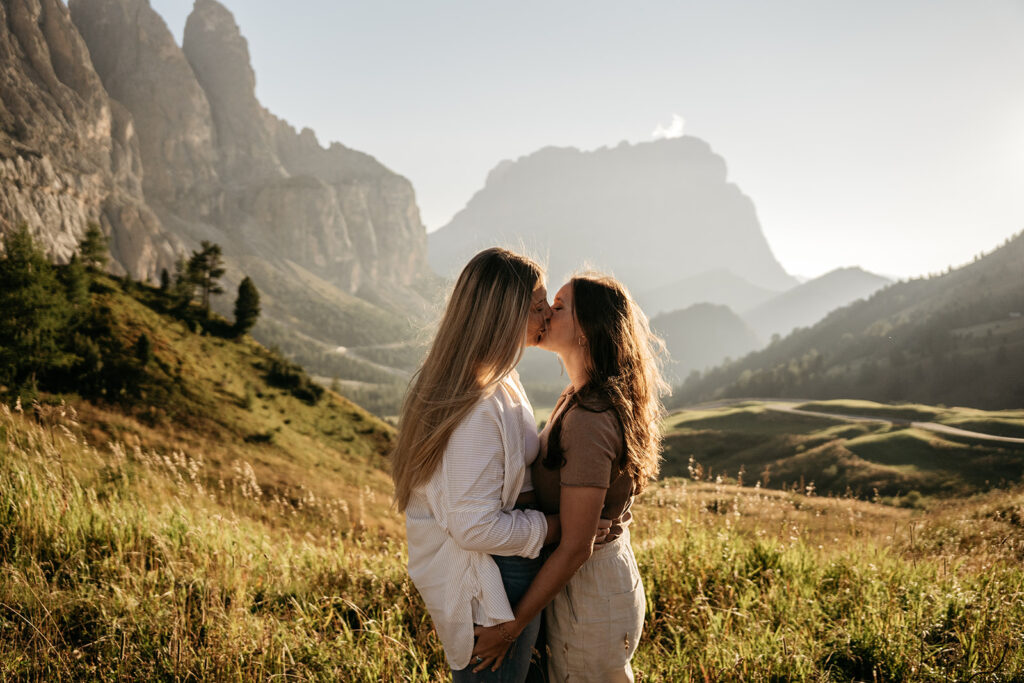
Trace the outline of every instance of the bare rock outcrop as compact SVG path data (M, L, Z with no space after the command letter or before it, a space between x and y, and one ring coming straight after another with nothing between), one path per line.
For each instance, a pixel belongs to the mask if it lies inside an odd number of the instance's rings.
M210 102L213 122L218 138L217 150L225 179L230 183L241 183L286 177L287 173L274 153L271 133L266 126L264 112L255 95L255 75L251 67L247 41L241 34L232 14L222 5L214 0L197 0L185 26L182 48L183 54L191 65L196 79Z
M214 0L197 0L179 48L166 24L145 0L68 0L5 0L0 6L0 227L4 231L26 221L56 261L70 258L90 222L99 222L110 237L114 270L150 280L205 238L222 245L227 268L224 285L230 291L246 273L258 278L267 319L331 350L339 345L394 342L408 331L407 316L423 305L422 284L435 281L426 264L426 239L411 184L370 156L335 143L323 148L311 130L298 131L266 110L257 100L247 44L230 12ZM230 316L230 300L214 303Z
M427 274L425 234L410 183L367 155L336 143L325 149L310 130L299 132L266 110L257 100L248 47L230 11L214 0L197 0L185 26L182 48L177 46L167 26L145 0L70 0L72 16L90 49L98 73L111 96L127 108L138 127L145 195L164 224L191 244L208 238L223 244L228 262L262 258L288 273L295 265L349 294L376 288L403 289Z
M493 244L523 242L527 248L549 257L549 272L554 283L587 263L613 272L638 293L662 287L684 278L723 268L764 289L782 291L796 284L776 260L762 231L753 202L727 176L726 162L699 138L685 137L583 151L572 148L545 148L512 162L502 162L489 175L485 185L448 224L430 235L430 262L438 272L451 273L476 249Z
M144 167L143 186L146 199L152 204L175 208L180 213L198 219L208 219L218 200L217 156L209 103L192 70L162 18L146 2L139 0L69 0L71 18L89 47L91 59L108 93L129 111L138 127L137 134Z
M114 271L130 271L136 278L155 277L160 268L170 264L180 241L163 231L159 221L147 205L142 192L140 152L133 123L128 112L110 99L90 60L89 51L60 0L12 0L0 4L0 96L0 229L6 231L26 222L37 240L56 261L64 261L74 252L89 223L98 223L110 237Z

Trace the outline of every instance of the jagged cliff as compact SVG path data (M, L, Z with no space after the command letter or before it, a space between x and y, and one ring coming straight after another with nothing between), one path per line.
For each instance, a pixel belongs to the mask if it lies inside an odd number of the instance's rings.
M147 0L70 0L68 8L57 0L5 0L0 6L0 55L4 67L0 74L0 225L5 231L25 221L56 261L68 259L89 222L99 222L112 239L113 268L143 279L155 279L163 267L171 270L175 257L207 238L223 245L229 289L248 273L264 295L264 316L326 346L388 342L402 338L405 316L423 301L416 292L432 277L426 263L426 238L410 183L369 156L336 143L322 147L311 130L298 131L266 110L257 100L247 44L228 9L213 0L198 0L188 20L181 48Z
M632 145L627 143L587 152L571 148L546 148L512 162L504 161L489 174L485 185L449 223L430 235L430 260L434 268L445 274L458 267L473 250L492 243L522 244L549 259L549 275L556 281L586 262L615 272L636 294L715 269L726 269L760 288L781 291L796 284L775 259L762 232L752 201L728 180L725 161L704 141L690 136Z
M148 206L143 193L141 154L132 115L108 96L92 64L87 47L71 21L67 8L58 0L6 0L0 4L0 138L0 230L6 231L24 222L55 259L64 261L72 254L89 223L99 223L110 236L114 271L127 269L139 277L155 277L162 266L172 262L175 250L184 247L180 239L167 233Z
M297 265L351 295L370 288L406 288L427 273L425 236L411 184L369 156L335 143L325 150L310 130L299 132L263 108L255 96L255 75L251 67L248 46L229 10L214 0L198 0L186 24L182 48L178 47L163 21L144 0L70 0L71 14L92 54L97 71L108 91L130 111L138 126L143 167L155 169L153 178L144 177L145 194L164 223L175 225L195 239L214 237L232 244L229 252Z

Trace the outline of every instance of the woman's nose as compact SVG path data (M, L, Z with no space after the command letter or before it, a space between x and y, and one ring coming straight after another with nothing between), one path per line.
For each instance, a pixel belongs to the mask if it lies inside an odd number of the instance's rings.
M543 317L545 322L549 322L552 317L552 310L549 304L545 301L543 309Z

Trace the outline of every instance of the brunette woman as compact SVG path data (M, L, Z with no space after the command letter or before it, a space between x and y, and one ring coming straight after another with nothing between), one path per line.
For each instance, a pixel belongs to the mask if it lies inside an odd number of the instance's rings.
M517 635L545 607L549 680L595 683L603 681L633 681L630 661L641 635L645 608L644 590L630 543L627 524L613 524L605 543L596 547L592 541L599 518L629 519L632 501L657 474L660 456L661 394L668 392L657 362L663 345L649 330L647 320L621 283L608 276L591 275L574 278L557 292L542 347L558 354L571 379L540 436L540 454L532 467L533 481L542 511L561 514L561 542L550 554L522 600L514 607L515 619L498 627L477 630L479 638L474 655L498 663L506 646L500 630Z

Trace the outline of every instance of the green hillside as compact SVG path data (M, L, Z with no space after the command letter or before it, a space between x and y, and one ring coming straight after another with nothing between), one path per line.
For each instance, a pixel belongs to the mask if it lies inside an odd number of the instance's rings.
M390 484L382 461L391 444L394 429L344 397L317 386L302 369L247 336L235 337L228 322L215 315L205 319L197 310L171 310L169 294L149 286L93 273L87 296L58 340L59 354L35 369L28 385L0 386L14 400L44 421L59 413L73 414L83 442L96 452L118 452L140 461L189 463L198 484L212 492L246 474L266 499L318 509L335 528L348 529L357 524L392 528L396 521L390 510ZM18 373L9 366L4 375L15 381ZM348 509L341 517L337 508Z
M1024 232L991 253L947 274L893 284L864 300L834 311L810 328L799 329L765 349L701 374L694 374L675 392L673 407L719 398L756 397L846 398L970 406L993 409L1020 408L1024 401L1024 300Z
M669 357L669 361L664 369L667 380L673 382L681 381L692 371L714 367L725 359L741 357L760 345L756 334L743 319L726 306L707 303L696 303L684 309L661 314L650 320L651 329L665 341Z
M1016 485L1024 480L1024 443L1001 442L959 434L932 431L927 425L915 426L911 422L934 423L962 429L1012 437L1024 433L1024 411L984 411L973 409L951 409L909 404L893 406L861 401L839 401L793 404L747 401L692 408L671 414L666 422L663 476L691 476L696 472L765 487L803 490L808 487L822 494L877 498L904 505L924 505L923 496L961 496ZM851 421L839 415L875 417L893 422Z

